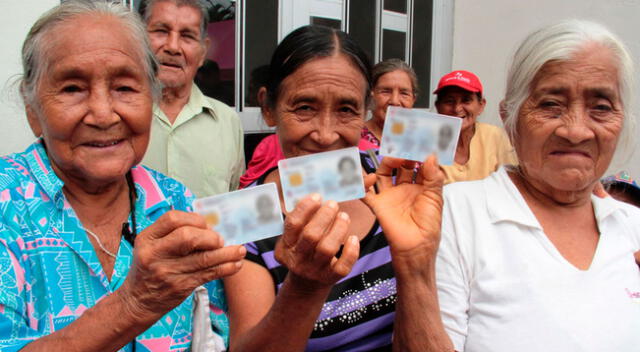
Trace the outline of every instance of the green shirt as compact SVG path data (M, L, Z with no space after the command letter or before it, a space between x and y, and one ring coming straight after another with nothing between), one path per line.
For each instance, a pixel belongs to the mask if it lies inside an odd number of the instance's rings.
M239 180L245 169L243 143L243 133L240 120L235 111L222 102L205 96L194 83L188 103L183 108L172 125L162 110L156 104L154 108L150 141L142 164L161 172L185 184L198 198L231 191L238 188Z

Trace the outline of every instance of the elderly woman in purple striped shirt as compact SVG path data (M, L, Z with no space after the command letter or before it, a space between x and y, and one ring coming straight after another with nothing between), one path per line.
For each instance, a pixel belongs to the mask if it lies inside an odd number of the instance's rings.
M368 192L364 199L338 203L331 201L323 202L317 194L304 198L286 218L284 235L248 244L247 259L239 273L224 280L229 306L231 350L269 351L328 350L389 350L415 351L444 350L439 341L447 341L439 316L434 278L434 257L439 243L442 177L434 157L427 160L413 183L414 163L395 159L384 159L374 175L369 159L362 155L362 167ZM277 48L272 58L268 83L260 92L264 119L271 126L275 126L286 158L354 146L358 143L371 88L370 65L365 54L345 33L324 27L308 26L292 32ZM279 182L278 168L266 171L255 183ZM395 169L397 173L394 185L391 175ZM378 194L372 186L377 181Z

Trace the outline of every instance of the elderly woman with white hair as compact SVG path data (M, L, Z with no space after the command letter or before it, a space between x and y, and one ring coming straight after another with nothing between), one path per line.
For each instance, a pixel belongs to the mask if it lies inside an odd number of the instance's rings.
M636 351L640 345L640 273L633 254L640 249L640 210L609 197L600 198L593 195L594 188L607 169L619 145L623 145L634 128L631 100L632 63L627 51L618 39L602 26L589 22L573 20L559 23L540 30L527 37L516 53L508 74L506 94L501 105L501 115L519 161L519 167L504 167L483 180L453 184L446 187L441 242L437 262L438 296L444 325L457 351Z
M209 302L221 308L223 301L221 282L212 280L238 272L245 250L240 246L224 247L219 235L208 229L203 217L189 212L193 196L181 184L154 171L137 165L143 157L149 138L153 97L158 95L157 66L148 42L145 28L137 16L122 6L105 2L67 1L42 16L32 27L23 45L24 74L20 85L29 124L38 139L23 152L0 157L0 350L5 351L159 351L192 349L195 343L224 345L213 334L210 321L220 321L220 333L227 328L224 315L210 314ZM191 292L206 283L209 290L198 288L198 300Z

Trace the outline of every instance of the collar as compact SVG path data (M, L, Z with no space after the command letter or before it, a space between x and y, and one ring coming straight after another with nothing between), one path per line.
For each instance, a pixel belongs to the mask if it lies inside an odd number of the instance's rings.
M542 229L540 224L515 185L510 178L505 167L501 166L498 171L490 175L484 183L486 204L491 222L494 223L505 221L515 222L525 226ZM591 194L591 198L597 223L600 224L608 218L618 212L623 212L625 216L630 216L627 208L622 203L617 201L611 197L601 198Z
M38 138L33 144L28 147L24 154L24 158L29 169L35 180L42 188L44 192L49 198L54 200L58 205L64 198L62 190L64 185L63 181L59 179L52 168L51 163L48 157L42 138Z
M203 112L205 112L215 120L218 120L213 102L204 95L194 82L192 84L191 90L188 102L183 107L176 119L172 127L175 128ZM153 109L153 114L166 124L171 125L167 117L157 104L154 104Z
M505 221L514 222L525 226L542 229L540 225L517 188L510 178L504 166L501 166L498 170L485 179L484 186L486 205L491 222L494 223Z

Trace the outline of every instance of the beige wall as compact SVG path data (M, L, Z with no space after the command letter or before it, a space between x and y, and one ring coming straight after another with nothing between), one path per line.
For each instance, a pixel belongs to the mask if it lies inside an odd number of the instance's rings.
M0 155L21 151L35 139L26 122L24 112L21 101L18 96L14 82L16 78L22 71L20 61L20 52L22 43L30 27L40 15L57 4L60 0L23 0L19 1L1 1L0 6L0 46L2 50L0 60Z
M484 85L488 103L486 109L480 120L500 125L497 109L500 98L504 93L504 88L508 63L519 42L530 32L549 23L568 18L577 18L594 20L606 25L624 41L631 51L637 66L640 62L640 27L637 23L640 19L640 0L538 0L534 1L508 0L456 0L454 11L454 31L452 69L469 69L480 77ZM640 177L640 152L635 152L630 160L620 166L611 166L614 170L627 169L635 179ZM636 139L640 139L640 127L636 134ZM640 84L640 75L636 79Z

